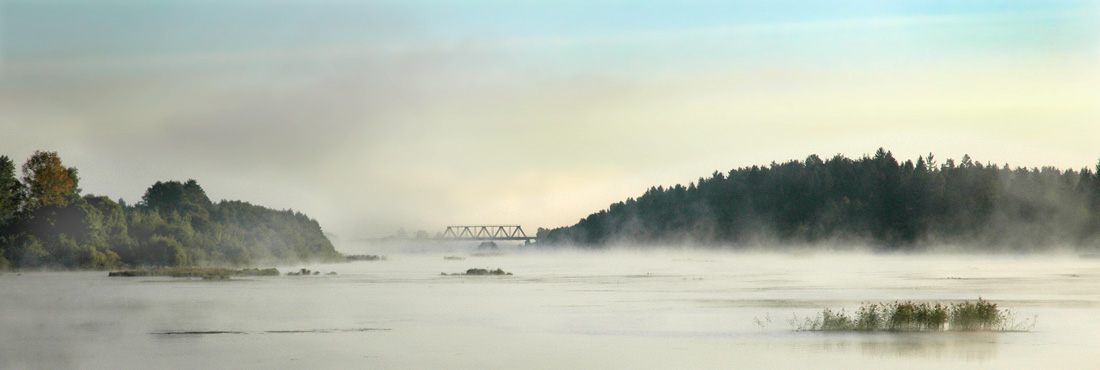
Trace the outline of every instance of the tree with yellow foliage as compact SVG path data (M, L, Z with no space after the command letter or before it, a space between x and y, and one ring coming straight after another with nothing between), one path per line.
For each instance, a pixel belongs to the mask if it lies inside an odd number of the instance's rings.
M56 152L36 151L22 167L23 176L23 182L27 186L29 194L26 204L27 209L31 210L46 206L64 207L73 199L79 196L77 169L64 166Z

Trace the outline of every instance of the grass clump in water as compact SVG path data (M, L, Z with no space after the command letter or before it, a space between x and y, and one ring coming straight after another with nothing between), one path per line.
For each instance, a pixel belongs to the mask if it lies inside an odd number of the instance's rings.
M965 302L953 305L950 318L950 327L954 330L974 331L977 330L996 330L1004 326L1008 321L1006 315L1000 312L996 305L979 299L978 303Z
M1015 324L1012 312L998 308L997 304L979 298L977 302L967 302L946 304L938 303L915 303L910 301L889 303L865 303L853 314L849 314L842 310L838 312L825 308L821 315L813 318L808 317L801 323L792 318L792 324L798 331L885 331L908 332L937 331L1010 331L1025 330L1034 324L1034 319Z

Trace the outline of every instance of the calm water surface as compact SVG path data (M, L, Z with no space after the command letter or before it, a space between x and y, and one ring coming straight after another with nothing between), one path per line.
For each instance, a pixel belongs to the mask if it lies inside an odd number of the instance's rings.
M104 272L43 272L0 275L0 369L198 369L221 368L254 369L557 369L570 368L629 369L709 368L828 369L877 368L1098 369L1100 365L1100 260L1073 257L891 256L809 254L785 255L683 252L518 253L477 257L459 253L390 254L387 261L282 267L283 272L303 267L339 275L260 277L218 282L163 278L108 278ZM1038 318L1029 332L963 333L821 333L792 331L791 318L817 314L823 307L857 309L861 302L905 300L972 301L979 296L1013 310L1020 321ZM501 268L515 275L482 277L440 276L473 268ZM444 255L461 255L466 260L444 260Z

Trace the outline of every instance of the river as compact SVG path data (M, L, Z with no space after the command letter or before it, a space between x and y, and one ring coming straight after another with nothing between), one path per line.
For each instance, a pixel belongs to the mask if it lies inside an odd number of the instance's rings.
M8 272L0 275L0 369L351 369L842 369L865 368L916 369L1096 369L1100 364L1100 260L1070 256L888 255L825 252L774 254L685 251L511 252L483 257L454 251L388 254L388 260L279 267L284 272L305 268L335 275L256 277L211 281L151 277L111 278L104 272ZM1016 332L832 333L795 331L791 321L820 313L823 308L854 310L863 302L976 300L979 296L1011 311L1028 330ZM442 276L472 268L503 268L514 276ZM466 259L444 259L448 254Z

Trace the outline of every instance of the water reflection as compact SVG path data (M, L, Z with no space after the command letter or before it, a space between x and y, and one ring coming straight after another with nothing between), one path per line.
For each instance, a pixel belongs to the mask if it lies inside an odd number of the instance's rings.
M993 359L997 357L998 337L1009 333L984 332L980 333L956 333L933 332L929 333L819 333L822 337L821 348L827 352L853 353L857 352L865 357L886 358L915 358L931 360L960 360L981 362Z

